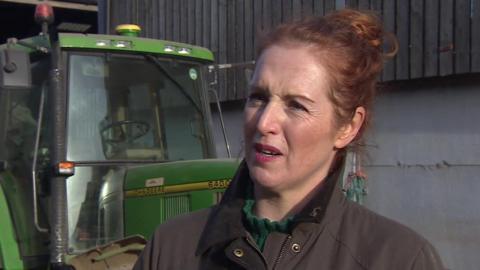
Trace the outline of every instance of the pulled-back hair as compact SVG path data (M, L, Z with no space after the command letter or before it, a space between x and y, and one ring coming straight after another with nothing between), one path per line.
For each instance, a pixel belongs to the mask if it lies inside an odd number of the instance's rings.
M376 91L376 84L378 76L382 70L385 57L392 57L396 51L396 42L393 35L387 36L384 31L380 20L372 13L364 12L348 9L343 9L329 14L323 17L314 17L305 19L301 21L281 25L262 38L257 49L258 57L266 49L274 45L306 46L312 53L312 57L317 57L319 63L326 68L330 81L329 97L334 106L336 122L339 126L351 120L357 107L362 106L366 111L365 121L355 140L360 139L366 126L369 122L371 109ZM384 41L387 37L391 37L391 53L383 53Z

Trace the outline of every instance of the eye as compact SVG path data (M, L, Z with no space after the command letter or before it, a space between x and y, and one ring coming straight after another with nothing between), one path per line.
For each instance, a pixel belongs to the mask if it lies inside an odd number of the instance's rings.
M260 105L265 103L268 102L268 96L267 96L263 93L256 92L252 92L249 96L248 99L248 103L252 105Z
M294 100L290 100L288 103L288 107L293 110L297 111L301 111L308 112L307 108L299 102Z

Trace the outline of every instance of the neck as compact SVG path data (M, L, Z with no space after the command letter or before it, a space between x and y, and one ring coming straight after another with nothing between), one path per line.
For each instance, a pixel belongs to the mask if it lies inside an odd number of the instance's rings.
M291 190L279 193L272 192L256 185L254 189L255 203L253 211L254 211L255 215L261 218L266 218L272 221L281 221L300 212L305 206L318 192L323 187L324 178L312 189L307 190L303 192L299 190Z

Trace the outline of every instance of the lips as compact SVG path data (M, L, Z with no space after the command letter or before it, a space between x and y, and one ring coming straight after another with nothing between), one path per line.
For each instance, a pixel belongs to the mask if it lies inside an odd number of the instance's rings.
M264 144L256 143L255 142L254 147L257 152L263 153L267 155L282 155L281 151L278 149L272 146Z
M255 154L256 160L259 162L265 162L272 161L278 158L278 157L282 156L282 152L278 149L270 145L269 145L258 143L254 144Z

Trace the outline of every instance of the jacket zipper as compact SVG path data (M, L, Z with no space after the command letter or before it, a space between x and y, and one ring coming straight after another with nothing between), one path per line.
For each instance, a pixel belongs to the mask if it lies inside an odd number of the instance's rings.
M284 255L286 251L286 248L292 237L291 235L288 235L284 241L283 241L279 254L276 259L273 268L273 270L277 269L277 267L280 262L280 261Z

